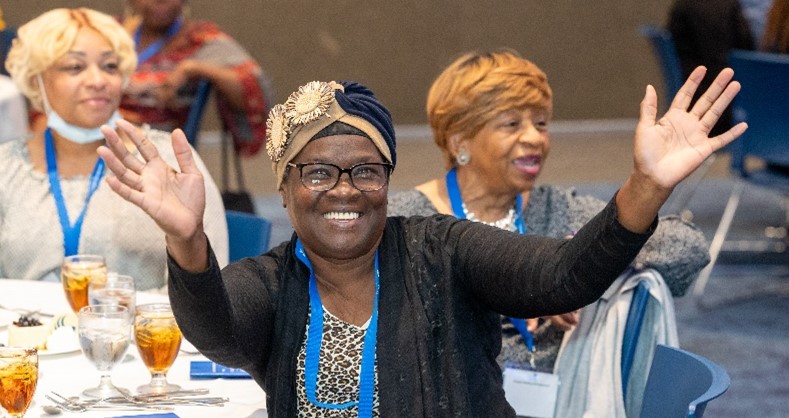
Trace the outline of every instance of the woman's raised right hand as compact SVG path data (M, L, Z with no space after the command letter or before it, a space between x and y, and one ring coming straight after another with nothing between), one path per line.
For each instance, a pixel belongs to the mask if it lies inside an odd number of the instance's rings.
M143 161L131 153L116 131L105 125L101 129L105 136L108 146L99 147L98 153L116 177L108 176L107 181L112 190L123 198L139 207L149 215L167 235L169 245L174 240L182 242L190 242L203 235L203 215L205 207L205 192L203 176L194 161L191 148L183 132L179 129L172 131L172 144L180 172L167 164L161 157L157 149L143 134L138 128L126 121L120 120L117 127L129 138L139 151Z

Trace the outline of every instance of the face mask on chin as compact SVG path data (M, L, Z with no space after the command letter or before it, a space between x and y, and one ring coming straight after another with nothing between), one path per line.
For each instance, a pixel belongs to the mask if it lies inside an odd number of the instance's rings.
M104 138L104 134L100 131L99 127L93 128L84 128L66 122L49 104L46 93L43 87L43 81L40 75L38 75L39 87L42 96L44 108L47 118L47 126L51 129L55 131L61 136L72 142L79 144L84 144L96 141ZM116 129L116 121L122 118L117 109L105 124Z
M84 144L96 141L104 138L104 135L99 128L84 128L76 126L67 122L54 111L50 109L47 113L47 126L58 133L61 136L72 142L80 144ZM116 128L116 121L122 117L116 110L108 121L103 123L113 128Z

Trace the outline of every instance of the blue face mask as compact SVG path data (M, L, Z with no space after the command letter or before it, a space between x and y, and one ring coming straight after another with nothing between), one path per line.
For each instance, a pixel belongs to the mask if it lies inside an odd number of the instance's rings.
M74 125L67 122L52 109L48 101L46 93L43 87L43 81L40 75L38 75L39 85L47 118L47 126L58 133L61 136L77 144L84 144L96 141L104 138L104 134L100 131L99 127L93 128L85 128ZM109 120L104 123L115 129L117 120L121 119L121 115L116 110L112 115Z
M104 135L99 128L84 128L76 126L67 122L54 111L50 109L47 113L47 126L58 133L61 136L75 143L84 144L96 141L104 138ZM116 120L121 119L121 115L116 111L105 124L116 129Z

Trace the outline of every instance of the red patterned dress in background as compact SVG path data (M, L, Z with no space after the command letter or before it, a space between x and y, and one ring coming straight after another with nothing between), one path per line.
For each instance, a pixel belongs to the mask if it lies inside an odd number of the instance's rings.
M217 89L213 89L223 128L231 133L238 155L247 156L255 155L265 143L265 138L268 96L271 91L268 79L258 64L234 39L220 30L214 23L203 21L186 21L177 33L168 39L157 52L147 59L143 56L125 91L121 104L121 112L126 119L137 124L147 123L155 128L168 131L176 128L183 127L196 93L197 80L191 80L178 90L176 99L166 105L157 100L156 90L181 61L188 59L207 62L214 65L233 69L244 92L244 105L242 111L234 110ZM133 35L136 29L133 25L130 30ZM129 29L129 22L123 22Z

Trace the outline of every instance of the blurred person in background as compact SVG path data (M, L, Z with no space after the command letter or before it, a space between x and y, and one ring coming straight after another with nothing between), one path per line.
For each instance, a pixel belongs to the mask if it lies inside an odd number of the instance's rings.
M103 125L115 126L123 87L134 70L137 62L132 39L115 18L93 10L60 8L46 12L20 27L6 63L14 82L35 108L46 115L46 127L26 141L13 141L0 145L0 277L31 280L60 281L60 267L64 256L76 254L98 254L104 256L109 269L134 277L139 290L162 288L166 283L165 235L147 215L112 192L103 180L107 168L95 152L104 142L105 136L98 128ZM205 173L206 212L204 219L205 230L215 244L220 264L226 264L228 259L227 230L221 198L203 163L190 147L199 170ZM169 134L143 126L151 143L169 144ZM175 155L164 145L163 158L174 163Z
M738 0L675 0L670 9L667 27L674 40L684 78L688 76L698 66L705 66L709 74L717 74L728 65L728 53L733 49L753 50L756 46L756 41L746 20ZM727 131L732 125L731 106L725 111L712 131L712 136ZM694 98L694 103L710 85L712 79L704 79Z
M242 46L211 22L189 19L187 0L128 0L127 10L121 21L134 38L139 62L124 93L120 108L124 118L134 123L145 121L157 129L170 130L183 127L194 98L198 80L205 79L212 84L222 125L232 136L236 150L241 157L255 155L265 143L266 119L270 89L269 82L261 68Z

